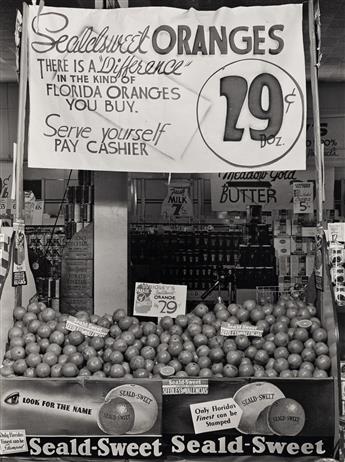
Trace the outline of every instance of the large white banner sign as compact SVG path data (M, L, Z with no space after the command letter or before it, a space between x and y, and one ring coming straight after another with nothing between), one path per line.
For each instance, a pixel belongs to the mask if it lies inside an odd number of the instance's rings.
M306 149L305 68L302 35L302 4L258 7L224 8L211 12L158 7L106 10L87 10L44 7L39 13L38 7L30 7L28 24L29 44L30 120L29 137L29 167L152 172L208 172L305 169Z
M235 173L237 172L222 173L210 175L211 179L211 202L213 211L245 211L248 206L257 205L261 205L264 211L269 211L281 209L293 209L293 184L301 182L311 182L313 185L313 201L314 209L316 209L316 174L315 170L310 170L302 172L293 170L294 171L249 172ZM325 209L334 209L334 168L325 168Z

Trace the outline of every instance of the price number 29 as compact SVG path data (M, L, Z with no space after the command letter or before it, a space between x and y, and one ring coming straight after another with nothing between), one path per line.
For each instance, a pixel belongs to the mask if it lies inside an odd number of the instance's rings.
M177 305L176 301L172 300L168 301L168 302L164 300L159 300L158 302L159 306L158 308L160 313L167 314L171 314L175 313L177 309Z
M248 94L248 108L251 114L256 118L262 120L267 120L267 126L263 129L259 129L249 128L250 138L255 141L260 141L263 139L274 138L279 132L283 123L284 111L284 103L282 89L278 79L271 74L267 73L263 73L256 76L248 88L248 83L246 79L240 76L227 76L220 79L220 96L226 97L227 107L223 141L228 142L237 142L242 140L244 129L237 127L238 120L240 116L247 94ZM268 98L264 98L264 93L265 88L267 93ZM265 99L268 104L263 104Z

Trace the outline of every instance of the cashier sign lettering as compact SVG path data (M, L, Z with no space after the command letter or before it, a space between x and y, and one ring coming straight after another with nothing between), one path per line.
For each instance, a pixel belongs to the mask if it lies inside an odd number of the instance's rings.
M39 16L36 7L29 7L30 91L38 103L31 108L29 159L30 166L56 167L77 165L82 169L87 163L92 169L135 170L135 166L144 171L208 171L210 158L217 166L217 171L228 171L230 166L250 169L278 163L296 147L305 127L304 104L304 62L302 40L301 5L286 5L274 7L223 8L215 12L197 12L158 7L148 10L144 8L112 10L108 12L45 7ZM196 146L204 153L195 153ZM297 156L298 165L304 162Z

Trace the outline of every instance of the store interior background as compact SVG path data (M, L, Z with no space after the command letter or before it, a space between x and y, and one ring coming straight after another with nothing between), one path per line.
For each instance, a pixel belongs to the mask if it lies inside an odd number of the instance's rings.
M162 223L161 211L162 203L167 193L168 174L129 174L96 172L94 176L95 192L94 220L93 279L94 288L93 299L95 309L101 307L101 312L113 311L113 299L124 305L131 304L131 292L127 294L127 285L131 289L138 276L133 269L133 258L135 242L127 247L126 242L132 243L128 236L134 223ZM322 44L323 56L319 76L320 111L321 118L329 116L341 116L345 122L345 25L344 4L343 0L321 0ZM0 40L1 57L0 65L0 168L9 168L12 163L13 143L16 139L16 133L18 113L18 87L15 63L15 52L13 34L13 27L16 7L20 5L19 1L4 0L6 15L1 21ZM73 172L68 184L69 171L29 169L27 165L27 156L25 152L24 181L24 189L34 191L37 199L43 200L45 216L43 222L49 234L58 212L66 187L78 184L78 172ZM210 183L209 175L172 175L172 181L183 179L190 180L192 186L190 193L192 199L194 216L187 224L211 223L219 227L228 223L228 216L211 211ZM183 1L173 0L169 1L129 0L123 0L118 3L123 6L160 6L193 7L201 9L215 9L222 6L231 6L261 4L280 4L285 2L279 1L260 2L246 1ZM345 146L340 146L338 157L326 158L325 167L335 167L335 204L340 216L345 216ZM97 7L114 7L116 2L93 1L89 0L69 1L45 1L46 5L90 8ZM308 83L307 105L308 109L308 117L312 117L310 84ZM306 61L308 70L308 38L305 34ZM63 233L64 217L61 215L57 223ZM308 169L314 169L313 159L308 159ZM174 256L173 250L170 255L164 255L166 262ZM179 275L174 282L183 282L184 276ZM146 270L152 270L151 262L147 262ZM207 289L206 283L196 295ZM151 277L165 277L151 272ZM215 277L213 274L209 281L210 286ZM169 226L172 220L165 220Z

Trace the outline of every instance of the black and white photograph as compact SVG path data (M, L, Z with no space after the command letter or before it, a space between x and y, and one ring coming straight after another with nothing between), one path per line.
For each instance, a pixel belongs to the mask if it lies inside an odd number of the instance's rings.
M191 462L345 462L345 66L345 0L0 0L0 462L61 461L134 460Z

